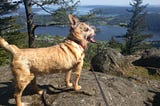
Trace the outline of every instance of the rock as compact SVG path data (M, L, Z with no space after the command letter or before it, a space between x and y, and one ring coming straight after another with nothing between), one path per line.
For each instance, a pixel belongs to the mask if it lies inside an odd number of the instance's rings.
M148 73L151 75L159 75L160 77L160 49L154 48L150 49L148 49L143 51L140 55L141 55L141 58L133 62L134 65L137 66L142 66L146 68L147 70L148 68Z
M71 88L66 88L64 81L64 74L58 74L46 75L38 77L38 85L46 91L43 98L39 95L32 93L32 88L28 87L23 94L22 100L27 103L31 106L45 106L45 104L47 104L51 106L105 106L104 99L103 101L102 94L99 88L94 76L92 72L84 70L83 70L81 75L80 82L79 82L82 87L83 88L79 91L75 91ZM95 72L97 73L95 73L99 81L105 96L110 106L147 106L151 105L158 106L160 105L160 82L156 82L157 87L151 86L148 82L148 85L141 83L134 81L136 80L121 78L122 77L111 76L101 73ZM15 104L15 102L13 96L14 87L11 81L12 77L10 69L5 67L0 67L0 105L5 106L7 106Z
M124 74L124 70L128 70L129 68L133 67L132 62L133 61L139 58L140 57L137 57L133 55L128 56L124 56L119 52L118 52L115 50L111 48L108 48L102 52L99 53L95 56L93 58L91 62L91 64L94 70L98 72L109 73L115 73L120 74L118 73L123 74Z
M149 49L142 52L141 55L142 55L141 58L133 62L134 64L134 65L147 67L160 68L160 49L152 48L153 49Z

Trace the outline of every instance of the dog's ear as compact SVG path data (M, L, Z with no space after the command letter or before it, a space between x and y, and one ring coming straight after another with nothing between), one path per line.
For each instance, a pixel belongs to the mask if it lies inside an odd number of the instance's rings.
M77 24L78 23L80 22L78 18L75 17L71 14L69 14L68 17L70 24L70 25L73 29Z

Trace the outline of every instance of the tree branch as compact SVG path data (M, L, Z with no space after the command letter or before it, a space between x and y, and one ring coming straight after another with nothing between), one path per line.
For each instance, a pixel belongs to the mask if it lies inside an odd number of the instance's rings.
M0 29L1 31L6 30L13 27L13 25L10 25L10 26Z
M53 22L55 23L43 24L39 24L34 26L33 30L34 30L38 27L43 27L52 26L59 25L60 26L65 24L58 22Z
M43 5L38 3L39 2L31 1L35 4L38 5L41 9L50 14L52 14L52 12L48 11Z

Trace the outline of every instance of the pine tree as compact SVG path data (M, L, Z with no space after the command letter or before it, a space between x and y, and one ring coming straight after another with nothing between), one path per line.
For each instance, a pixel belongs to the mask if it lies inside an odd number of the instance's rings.
M1 0L0 3L0 36L1 36L10 43L13 44L15 44L21 47L25 45L24 41L25 40L21 38L24 38L24 34L23 36L19 31L19 25L16 24L16 20L15 17L14 17L8 14L14 11L18 8L18 3L13 3L8 0ZM0 65L3 65L9 62L9 56L1 47L0 49Z
M133 7L129 10L126 10L132 14L132 15L130 19L130 21L127 26L127 31L124 37L125 43L125 47L123 51L124 54L131 54L133 53L142 47L142 42L147 38L151 36L145 35L141 32L143 32L145 28L145 17L147 13L148 12L144 11L147 6L148 5L142 5L142 0L133 0L133 2L129 4Z
M10 13L18 8L18 5L16 4L14 4L10 2L7 0L1 0L0 3L0 35L3 36L7 34L5 33L9 34L7 33L13 32L17 29L17 25L15 25L15 21L16 21L14 17L10 16L5 16L5 14Z

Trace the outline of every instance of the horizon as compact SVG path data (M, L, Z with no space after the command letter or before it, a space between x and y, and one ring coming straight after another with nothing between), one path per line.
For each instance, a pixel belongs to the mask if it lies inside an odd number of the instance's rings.
M87 0L83 1L85 0L80 0L80 5L84 6L82 5L86 6L84 5L100 5L115 6L130 6L130 2L131 4L133 0L125 0L121 1L113 0L106 0L108 1L104 0L100 0L96 1L91 0ZM157 0L151 0L153 1L147 0L143 0L142 6L143 5L148 4L150 6L160 6L160 0L159 1Z
M130 5L113 5L101 4L91 4L81 5L81 4L77 6L105 6L118 7L130 7ZM160 9L160 6L158 5L150 5L150 4L146 7L159 7Z
M131 3L134 1L132 0L123 0L119 1L115 0L100 0L96 1L90 0L80 0L80 1L79 5L81 6L85 6L89 5L87 6L94 5L100 5L104 6L102 5L107 6L130 6L130 2ZM149 0L142 0L142 5L148 4L150 6L160 6L160 0L151 0L153 1ZM19 0L11 0L12 2L17 1L21 1ZM36 0L38 1L40 0Z

